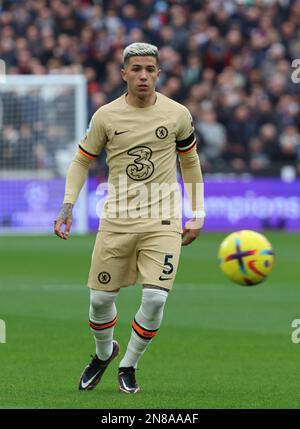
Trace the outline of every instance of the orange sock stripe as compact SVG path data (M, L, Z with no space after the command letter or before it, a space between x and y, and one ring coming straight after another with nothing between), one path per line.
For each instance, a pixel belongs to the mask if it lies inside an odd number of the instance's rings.
M101 330L106 329L112 327L116 324L117 320L117 315L113 320L107 323L103 324L98 324L90 320L89 321L89 325L92 329L97 330Z
M137 320L133 320L132 327L135 332L141 337L144 339L149 340L151 339L157 334L158 330L149 330L142 327L135 321Z

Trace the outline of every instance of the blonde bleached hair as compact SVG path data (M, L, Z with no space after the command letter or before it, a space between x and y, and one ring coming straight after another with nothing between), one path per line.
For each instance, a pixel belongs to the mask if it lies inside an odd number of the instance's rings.
M159 63L159 57L158 48L154 45L146 43L138 42L129 45L124 49L123 54L123 63L124 67L127 66L130 57L137 56L154 56L156 59L158 65Z

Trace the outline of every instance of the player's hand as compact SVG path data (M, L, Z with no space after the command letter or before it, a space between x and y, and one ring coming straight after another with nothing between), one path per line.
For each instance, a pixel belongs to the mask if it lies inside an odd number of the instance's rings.
M193 219L187 222L183 231L182 238L182 246L184 246L188 245L194 241L199 235L203 226L204 220L205 219L201 219L193 218Z
M54 222L54 232L58 237L62 239L67 240L69 234L71 229L72 221L73 216L72 215L73 204L68 203L64 203L62 206L61 210L57 218ZM61 229L64 224L65 226L64 231Z

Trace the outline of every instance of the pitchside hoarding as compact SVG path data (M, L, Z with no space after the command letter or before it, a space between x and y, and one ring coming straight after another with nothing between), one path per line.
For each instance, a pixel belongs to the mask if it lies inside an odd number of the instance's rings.
M289 231L300 231L300 180L296 180L291 182L284 182L279 179L222 179L218 180L214 179L207 179L205 182L205 206L206 214L205 231L233 231L241 229L252 229L256 230L271 229L283 229ZM89 200L88 204L89 210L89 230L96 230L98 225L97 211L100 212L104 201L104 196L102 192L97 192L97 184L96 180L90 179L89 184Z
M300 180L296 180L292 182L284 182L279 179L258 179L238 180L207 180L205 186L205 192L206 196L205 201L207 217L205 225L206 230L221 231L230 231L242 229L252 229L256 230L271 229L283 229L289 231L300 231Z
M271 229L282 229L288 231L300 231L300 180L289 182L284 182L279 179L219 179L205 179L205 207L207 215L205 226L205 231L232 231L242 229L252 229L256 230ZM43 233L52 232L53 222L61 205L64 192L64 179L34 180L0 180L0 227L2 231L37 232ZM98 215L102 209L105 198L105 194L98 189L98 182L94 179L90 179L88 183L88 227L90 231L96 231L99 223ZM78 221L77 213L75 208L73 229L75 232Z
M0 225L1 229L10 230L14 230L22 232L46 232L53 227L53 221L61 204L64 192L64 181L60 179L43 180L39 179L32 180L28 179L20 180L12 179L10 180L0 180Z

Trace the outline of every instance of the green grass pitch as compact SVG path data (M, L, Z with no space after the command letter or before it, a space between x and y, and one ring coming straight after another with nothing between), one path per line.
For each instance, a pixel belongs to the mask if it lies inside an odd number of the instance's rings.
M94 343L87 324L89 293L85 285L95 236L72 237L66 242L54 237L0 237L0 318L6 322L7 342L0 345L1 376L0 381L0 408L96 408L100 409L129 408L163 409L182 408L300 408L300 393L298 372L300 355L300 344L291 343L292 321L300 317L300 284L299 235L270 232L265 234L272 243L276 254L276 265L269 279L257 287L243 287L230 283L217 266L217 248L225 234L204 234L192 245L183 249L175 286L169 297L161 330L140 361L137 379L143 391L133 396L118 393L116 379L118 364L124 352L130 335L132 319L139 305L141 288L137 286L122 290L117 300L119 320L115 329L115 337L120 343L121 353L108 369L97 388L89 392L78 392L78 377L94 351Z

